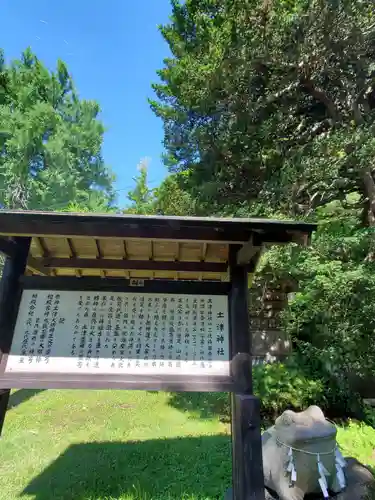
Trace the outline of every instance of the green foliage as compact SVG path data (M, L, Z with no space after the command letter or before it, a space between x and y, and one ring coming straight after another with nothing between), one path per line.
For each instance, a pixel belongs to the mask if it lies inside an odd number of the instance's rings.
M194 200L191 196L188 191L184 190L182 176L175 175L169 175L154 192L154 204L155 210L158 214L162 215L183 216L200 215L200 212Z
M324 382L327 407L341 409L342 413L357 412L360 406L354 389L353 378L375 376L374 318L375 206L374 130L375 124L375 19L371 2L300 0L272 2L258 0L223 2L216 0L172 1L173 12L170 23L160 29L173 54L159 72L160 82L153 86L157 97L150 105L164 123L166 148L165 163L193 204L195 213L238 216L261 216L319 221L319 230L310 249L302 249L295 245L271 249L262 258L261 267L265 272L299 281L300 290L284 317L284 325L309 372L306 377ZM290 401L295 397L287 392Z
M130 206L124 211L128 214L149 215L154 213L153 200L153 192L148 185L148 163L147 159L143 159L137 167L139 174L134 179L135 185L134 189L128 193L128 199L130 202Z
M69 205L61 209L56 209L56 211L76 213L114 213L118 211L117 207L113 205L109 205L107 197L102 194L103 193L93 191L93 192L87 194L87 196L83 196L83 199L81 203L69 203Z
M308 376L303 368L297 363L296 359L292 358L284 363L277 363L261 365L256 366L253 371L254 383L254 393L260 397L261 401L263 417L272 421L287 408L301 411L312 404L317 404L324 408L326 407L325 388L323 381L318 378L315 379Z
M258 203L269 209L295 215L305 215L334 199L342 199L350 192L357 191L363 204L375 194L374 184L369 167L372 163L375 86L374 82L375 26L372 8L368 2L305 0L274 2L236 0L232 2L187 0L172 2L173 12L170 23L160 29L173 54L159 73L161 82L154 85L157 99L150 103L156 114L162 118L165 127L166 163L172 172L188 172L187 189L207 211L218 212L224 206Z
M61 209L72 203L87 206L87 202L94 192L99 194L107 208L111 204L113 197L112 184L113 176L104 164L101 154L101 148L104 130L102 123L98 120L99 106L95 101L80 100L66 66L62 61L58 61L56 72L50 72L28 48L19 59L6 66L2 53L0 59L0 203L4 206L14 208L45 209Z
M375 264L372 257L374 236L372 228L361 228L355 203L353 196L344 209L340 202L334 202L318 212L320 221L319 230L314 239L312 247L304 249L294 245L281 249L275 247L264 256L262 263L263 269L282 279L291 275L299 281L299 289L290 305L284 312L284 327L292 338L295 348L304 358L313 376L321 375L329 389L327 396L330 407L343 414L360 414L362 411L357 392L363 392L366 378L372 380L375 374L375 348L373 340L375 325L375 308L373 298L375 291Z
M272 424L277 416L288 408L297 411L301 411L312 404L318 404L325 410L327 406L326 392L328 388L320 375L313 376L308 373L303 365L301 360L296 357L292 357L283 363L264 364L253 367L253 376L254 392L261 400L261 412L264 425ZM178 393L171 396L171 404L177 408L186 410L201 418L211 418L218 414L222 421L230 422L230 396L226 393L200 393L192 394Z
M169 175L156 189L151 189L148 185L148 165L146 160L143 160L138 167L139 172L138 176L134 178L135 186L133 190L128 193L129 206L125 211L126 213L142 215L170 215L174 216L193 215L197 215L197 213L194 201L187 191L183 189L183 176Z

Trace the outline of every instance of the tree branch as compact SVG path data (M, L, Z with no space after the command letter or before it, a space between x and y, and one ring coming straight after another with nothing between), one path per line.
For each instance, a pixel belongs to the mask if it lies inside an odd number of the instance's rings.
M270 104L274 102L290 92L290 91L295 90L299 87L300 83L298 82L294 82L289 85L283 89L276 93L270 96L268 96L267 100L267 104Z
M316 87L311 80L305 80L301 82L302 87L306 89L310 94L310 95L316 99L320 102L324 104L330 116L334 122L340 121L341 117L339 112L335 104L323 90Z

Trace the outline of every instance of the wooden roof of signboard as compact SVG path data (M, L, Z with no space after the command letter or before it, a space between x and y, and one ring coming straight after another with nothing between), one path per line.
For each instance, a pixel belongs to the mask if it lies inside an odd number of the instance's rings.
M306 244L317 225L299 222L259 219L146 216L107 214L63 213L28 211L0 211L0 251L10 254L15 243L15 237L32 237L28 263L28 274L53 276L90 276L158 279L215 280L226 281L230 245L237 245L239 250L237 256L239 263L251 266L263 246L269 244L282 244L292 242Z

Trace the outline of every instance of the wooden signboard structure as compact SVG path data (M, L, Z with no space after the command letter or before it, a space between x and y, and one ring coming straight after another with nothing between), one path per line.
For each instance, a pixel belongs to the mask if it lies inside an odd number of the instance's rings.
M235 500L264 500L259 401L252 393L252 340L248 317L248 275L254 271L264 245L293 242L307 244L316 226L311 224L255 219L231 219L54 213L14 211L0 211L0 251L6 255L0 294L0 430L3 423L11 388L106 388L181 391L224 391L231 392L233 460L233 492Z

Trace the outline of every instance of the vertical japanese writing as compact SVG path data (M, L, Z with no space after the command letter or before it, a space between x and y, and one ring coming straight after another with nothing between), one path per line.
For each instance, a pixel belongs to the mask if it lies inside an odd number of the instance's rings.
M33 322L33 317L35 313L38 295L37 293L33 293L29 302L28 306L28 310L26 322L26 327L24 332L22 341L21 346L21 355L19 359L19 364L24 364L25 360L25 356L28 354L29 350L30 335L31 333Z
M135 348L136 364L136 368L140 368L141 364L140 360L143 353L142 354L143 341L145 322L145 298L142 296L140 296L138 301L137 332L136 344Z
M83 327L82 322L83 301L83 297L84 296L80 295L78 303L78 308L76 316L76 322L79 339L78 361L77 364L78 368L82 368L83 366L84 353L86 338L86 332Z
M196 374L200 373L215 374L229 372L229 343L227 299L223 297L185 295L100 292L75 292L25 291L21 313L18 318L12 347L17 352L13 356L13 371L25 371L29 370L66 372L117 373L149 374L154 373Z
M42 328L42 333L45 339L48 326L48 321L49 309L47 313L46 312L47 303L49 303L48 298L52 295L49 294L44 305L43 317L36 317L31 336L31 341L28 352L28 361L29 365L33 363L34 359L38 364L41 360L41 354L43 353L43 349L40 348L40 328ZM31 310L36 311L37 305L31 307Z
M128 360L127 367L131 369L132 365L131 360L133 359L134 341L136 334L136 317L137 309L136 305L137 301L136 302L136 297L135 295L132 299L131 303L130 326L130 333L128 341Z
M118 340L115 335L115 298L113 294L109 298L108 304L107 317L108 321L107 322L107 326L106 339L108 339L108 344L110 344L112 361L111 362L111 369L116 367Z
M123 301L121 296L117 296L116 300L115 313L114 322L115 320L114 335L115 339L118 346L118 363L117 368L123 368L124 362L124 345L122 342L122 327L121 323L122 309Z
M147 304L147 312L145 316L146 318L144 349L144 366L146 369L149 365L150 352L151 342L152 319L153 306L153 302L152 297L148 297Z
M168 343L167 341L168 351L167 355L168 359L168 367L171 368L173 367L173 352L175 348L175 343L174 345L175 337L175 324L177 311L176 310L176 306L177 306L175 298L171 296L168 317Z
M153 321L153 326L152 349L152 367L156 369L157 363L157 344L159 337L159 329L161 324L160 305L160 298L155 296L153 301L154 307L153 312L154 310Z
M103 315L103 326L104 324L103 333L103 343L104 349L108 350L109 349L109 345L111 340L109 334L111 327L111 322L109 321L108 314L108 300L107 295L103 294L100 298L100 308L101 312Z
M102 351L104 339L104 312L101 307L100 295L95 295L93 299L93 311L98 319L97 326L97 335L95 349L96 359L94 367L99 368L100 359L100 355ZM99 310L99 315L98 313Z
M160 342L160 357L159 355L160 360L159 364L160 368L165 366L166 351L166 333L167 329L168 309L168 298L164 297L162 301L162 312L161 319Z
M35 333L35 352L36 356L35 359L36 363L40 363L42 361L42 357L45 346L46 339L49 325L49 316L51 311L53 296L53 294L48 294L44 306L44 310L41 327L41 332L37 331ZM39 333L39 338L37 337Z
M216 327L216 337L217 355L219 359L223 357L225 355L224 342L224 338L223 334L224 330L224 324L223 322L224 314L222 311L218 311L216 315L217 316Z
M190 341L190 320L191 316L190 299L186 297L185 301L184 318L184 362L187 363L189 359Z
M198 303L197 298L193 298L192 311L192 327L191 342L193 351L192 353L193 365L194 367L197 363L197 335L198 313Z
M122 303L123 307L122 320L121 332L120 345L120 355L119 368L123 368L125 363L128 333L129 325L129 301L127 296L125 296ZM121 319L121 314L120 317Z
M180 297L177 304L177 322L175 342L175 350L176 364L176 368L181 368L182 348L182 339L183 317L183 299Z
M207 332L206 331L206 314L207 316L206 307L206 302L205 298L200 298L199 305L199 352L200 368L205 368L206 353L205 352L205 345Z
M83 315L83 320L84 324L87 329L87 344L85 347L86 354L85 365L86 367L90 367L93 356L93 347L95 340L95 328L92 321L92 306L91 295L87 295L84 302Z
M90 320L90 328L89 326L90 334L91 354L94 359L93 368L98 369L100 365L99 363L101 343L100 342L101 336L101 332L99 328L98 308L99 302L99 296L97 295L92 296L91 309L89 312Z
M36 316L31 336L31 341L28 352L28 362L30 365L33 361L35 352L35 346L39 329L40 323L40 318Z
M208 368L210 369L212 368L213 354L213 322L212 313L213 315L212 306L212 300L210 297L207 301L207 350Z
M74 322L73 329L73 336L71 346L71 355L74 359L77 355L77 347L79 332L79 326L80 321L79 320L79 312L77 311ZM64 318L60 318L58 323L63 325L65 323Z
M52 308L50 321L49 325L48 334L47 344L44 356L44 361L46 364L50 362L50 357L54 341L57 322L57 319L59 315L60 309L60 293L56 293L53 303Z

